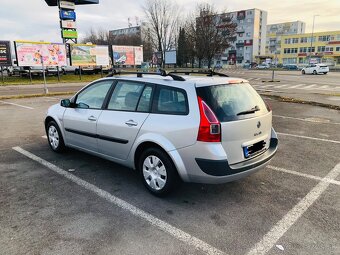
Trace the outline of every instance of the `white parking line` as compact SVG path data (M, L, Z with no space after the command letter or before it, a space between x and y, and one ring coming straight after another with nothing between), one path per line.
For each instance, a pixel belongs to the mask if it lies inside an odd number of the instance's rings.
M310 89L318 85L314 84L313 84L308 86L307 86L302 89Z
M287 116L277 115L273 115L273 117L276 117L286 119L290 119L302 121L315 123L322 124L327 124L340 125L340 123L334 122L326 122L310 119L306 119L294 117Z
M102 198L139 218L144 220L148 222L152 225L169 234L179 240L187 244L192 246L198 250L205 252L207 254L216 255L225 253L197 238L177 228L146 212L111 194L79 178L74 175L69 173L53 164L23 149L19 147L13 147L13 151L14 150L48 168L58 174L64 177L82 187L94 193L98 196Z
M28 109L32 109L30 110L34 109L34 108L22 105L8 102L2 101L0 101L1 103L5 104L12 105L24 108Z
M273 166L269 165L268 164L267 168L273 170L277 171L291 174L307 178L315 180L327 182L332 184L339 185L340 187L340 181L338 181L330 179L325 179L321 177L311 175L302 173L295 171L286 169Z
M296 85L289 87L290 89L300 87L305 85L307 84L299 84L297 85Z
M322 179L326 181L321 181L295 206L278 222L275 225L246 255L255 255L266 254L286 232L294 225L297 221L313 204L328 187L331 184L325 180L333 180L339 176L340 172L340 162Z
M298 135L283 133L277 132L278 135L287 136L295 137L300 138L314 140L328 142L333 143L340 144L340 141L334 140L325 139L312 137Z

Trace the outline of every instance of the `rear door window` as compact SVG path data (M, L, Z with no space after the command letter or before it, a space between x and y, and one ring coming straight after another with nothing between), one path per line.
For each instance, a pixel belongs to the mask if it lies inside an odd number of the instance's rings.
M153 112L166 114L183 115L187 115L188 113L188 104L186 92L184 90L165 86L159 86L159 87L156 93L154 105L153 110Z
M220 122L224 122L236 120L249 118L262 115L268 113L267 107L262 99L258 94L253 87L245 83L240 84L230 84L209 86L201 87L197 88L197 95L202 98L215 113ZM251 112L251 109L256 109L256 111Z
M136 111L139 100L145 86L144 84L136 82L124 81L119 81L116 85L113 92L107 107L108 110L132 111Z

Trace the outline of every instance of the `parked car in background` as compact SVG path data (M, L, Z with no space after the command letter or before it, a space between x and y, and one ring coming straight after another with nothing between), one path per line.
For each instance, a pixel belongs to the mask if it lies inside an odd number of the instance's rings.
M313 75L320 74L327 74L329 71L329 67L327 65L323 64L312 64L302 69L302 74L315 74Z
M283 65L283 68L287 70L298 70L298 66L295 64L285 64L287 65Z
M267 64L261 64L257 66L256 69L268 69L271 67Z
M45 118L45 128L51 150L61 152L67 146L107 159L137 170L143 183L150 192L156 195L164 195L174 189L179 181L216 184L228 182L243 178L265 167L277 152L278 138L272 126L272 111L257 92L246 80L228 77L211 77L170 74L161 74L143 75L136 73L132 75L125 75L97 80L82 89L74 96L50 107Z

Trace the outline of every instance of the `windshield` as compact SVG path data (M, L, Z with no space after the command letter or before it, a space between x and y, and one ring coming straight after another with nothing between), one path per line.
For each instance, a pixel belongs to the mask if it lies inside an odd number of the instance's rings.
M228 84L211 86L201 87L197 88L197 93L209 106L213 110L220 122L223 122L236 120L250 118L268 113L267 107L262 99L259 95L251 85L242 83L243 84Z

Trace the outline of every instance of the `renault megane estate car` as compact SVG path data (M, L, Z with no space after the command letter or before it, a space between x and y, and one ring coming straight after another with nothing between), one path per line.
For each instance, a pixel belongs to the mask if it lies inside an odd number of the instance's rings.
M247 176L264 167L272 158L277 151L278 139L272 125L272 111L247 80L218 75L200 76L187 73L182 75L172 73L152 74L144 74L115 75L95 81L83 88L70 99L66 99L49 108L45 121L45 127L50 147L54 152L61 152L68 146L118 163L138 171L145 186L152 193L159 196L167 194L176 187L177 181L217 184L233 181Z

